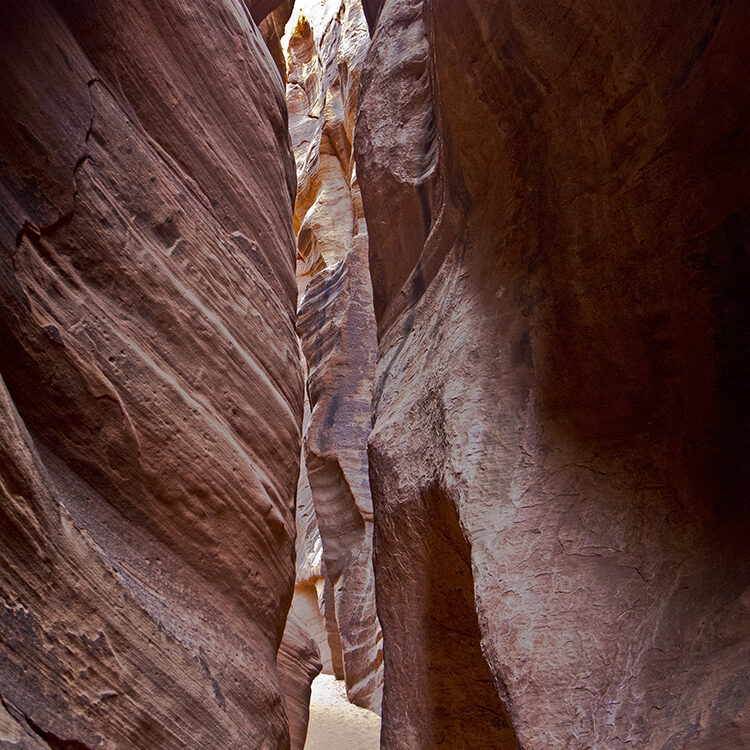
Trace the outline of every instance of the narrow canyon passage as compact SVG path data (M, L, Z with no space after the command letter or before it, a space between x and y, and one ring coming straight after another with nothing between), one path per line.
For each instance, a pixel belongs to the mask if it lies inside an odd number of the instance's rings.
M749 546L750 216L750 5L729 0L599 3L456 0L31 0L0 5L0 698L0 748L74 750L253 748L259 750L626 750L743 750L750 747L750 550Z

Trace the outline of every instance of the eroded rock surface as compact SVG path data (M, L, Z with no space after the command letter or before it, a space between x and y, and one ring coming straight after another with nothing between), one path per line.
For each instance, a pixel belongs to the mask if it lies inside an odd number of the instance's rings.
M748 7L728 2L558 4L390 0L381 10L362 77L354 146L368 228L379 346L369 461L374 502L378 610L386 639L383 748L741 748L750 745L748 508L745 495L748 477L749 225L748 64L742 41L749 23Z
M303 455L301 461L297 496L296 519L297 532L296 547L297 553L295 590L292 605L299 619L305 622L309 632L318 647L324 673L333 675L338 679L344 679L341 641L336 618L332 585L327 575L323 552L323 546L314 501L307 474ZM309 406L306 398L303 428L306 433L311 418Z
M299 617L298 610L294 605L299 595L296 588L293 603L288 615L284 633L277 657L277 662L282 688L284 692L287 718L289 723L290 746L291 750L300 750L304 748L308 725L312 682L322 669L319 649L310 631L306 620Z
M283 47L282 38L285 32L286 25L292 13L293 0L284 0L281 4L275 3L279 6L259 22L258 27L275 62L285 84L287 83L287 73L286 58Z
M20 9L3 4L0 128L0 369L3 381L0 480L0 687L4 741L28 746L156 748L285 747L288 726L275 662L293 587L294 501L300 445L303 385L294 325L296 293L292 212L295 182L280 75L244 5L222 0L195 3L126 1L32 2Z

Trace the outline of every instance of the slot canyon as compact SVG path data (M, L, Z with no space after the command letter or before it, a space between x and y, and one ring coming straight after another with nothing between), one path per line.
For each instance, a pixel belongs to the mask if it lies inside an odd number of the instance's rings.
M0 748L23 750L317 750L746 750L750 749L750 147L750 3L740 0L598 0L1 0L0 62Z

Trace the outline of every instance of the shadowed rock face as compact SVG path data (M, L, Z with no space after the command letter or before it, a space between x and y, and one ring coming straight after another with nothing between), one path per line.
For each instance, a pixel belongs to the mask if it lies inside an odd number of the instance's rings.
M290 0L246 0L246 4L250 11L251 16L258 26L270 15L274 13L282 6L282 13L286 13L288 19L288 14L291 10L290 4Z
M383 748L739 750L750 745L750 521L747 510L750 295L747 6L729 1L536 5L518 0L364 0L322 4L291 36L287 128L279 34L290 4L225 0L35 0L0 11L0 744L20 749L302 747L310 682L321 666L344 676L351 700L377 710L384 673ZM303 392L295 319L295 246L303 298L298 325L309 367L310 416L294 537Z
M298 614L299 608L293 605L299 596L297 588L295 593L277 658L281 683L285 697L286 712L289 724L290 742L290 750L303 750L307 733L312 682L321 670L320 652L305 619L300 618Z
M21 10L3 5L0 129L0 371L3 379L0 502L0 691L4 707L0 722L28 746L162 748L283 747L287 740L286 716L275 661L292 593L294 553L294 502L304 393L294 323L296 293L292 209L295 181L280 75L244 5L232 2L48 2L33 0Z
M392 0L381 10L362 77L354 147L368 228L379 345L369 460L376 524L375 554L378 609L385 637L384 748L477 747L466 730L505 733L491 747L556 748L742 748L750 743L747 514L748 271L748 66L741 39L750 22L747 7L731 3L600 3L595 6L405 0ZM480 652L503 708L477 702L462 720L452 714ZM431 604L417 583L434 553L455 595L455 607ZM434 644L456 618L474 646L446 654ZM466 613L475 607L478 632Z
M381 567L377 587L394 595L385 602L384 613L409 612L409 624L395 644L386 644L391 657L388 676L390 696L391 684L408 685L411 692L419 697L419 713L390 713L390 737L396 736L401 747L514 748L513 733L505 708L495 689L490 671L481 651L480 634L475 605L470 551L461 531L453 503L438 487L428 487L399 506L387 519L380 517L375 537L377 547L381 549L396 542L408 549L409 575L395 567Z
M282 43L285 27L292 13L293 0L284 0L278 7L257 25L273 58L285 84L287 80L286 61Z
M371 35L374 31L377 24L377 20L382 6L385 0L362 0L362 5Z
M297 495L296 517L297 535L296 585L292 608L296 610L299 619L306 623L307 627L319 650L323 672L344 680L341 640L336 620L332 586L326 572L326 566L323 557L323 546L312 492L307 474L303 453L301 461ZM305 411L302 431L307 432L311 416L308 402L305 398Z
M318 600L315 583L322 580L321 563L322 554L320 536L314 514L310 489L303 463L301 461L295 514L297 531L296 542L295 587L277 660L281 682L286 701L286 711L289 724L291 750L303 750L307 733L312 680L324 669L331 671L331 657L322 616L318 608ZM303 424L309 420L309 409L305 400L305 413Z

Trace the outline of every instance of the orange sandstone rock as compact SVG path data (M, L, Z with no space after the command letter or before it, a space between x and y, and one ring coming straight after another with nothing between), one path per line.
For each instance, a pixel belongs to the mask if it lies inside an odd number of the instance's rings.
M352 148L359 74L370 41L359 0L346 0L338 3L302 3L299 18L289 40L287 100L290 115L290 130L297 168L298 188L294 218L297 235L297 273L301 291L310 278L328 265L334 265L346 256L355 235L365 231Z
M302 294L298 327L309 368L308 389L312 411L305 442L305 461L322 548L321 576L315 579L319 615L310 607L307 611L316 623L321 616L328 636L333 673L345 679L349 699L362 706L379 711L382 681L382 645L376 610L372 563L372 512L366 451L376 339L368 265L366 228L352 152L359 73L370 40L359 0L299 4L299 17L289 39L287 100L290 112L290 130L296 159L299 187L295 209L298 281ZM305 601L314 602L308 581Z

